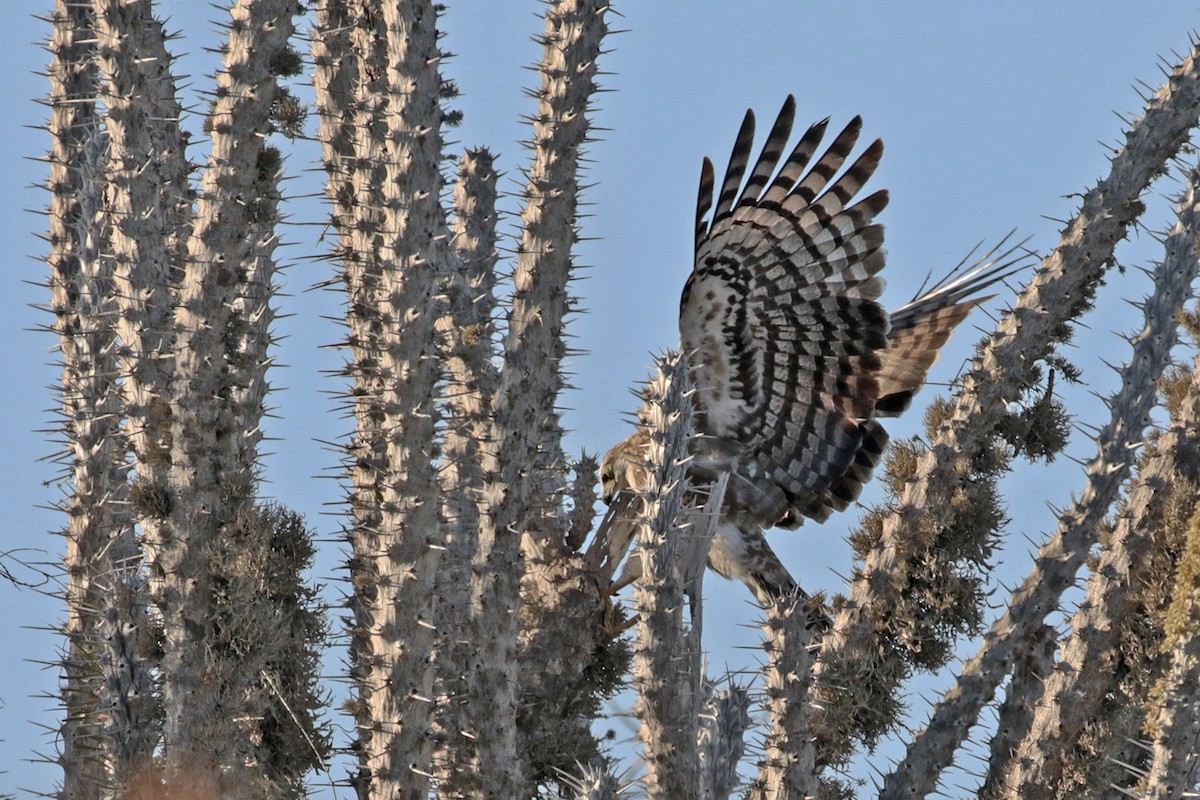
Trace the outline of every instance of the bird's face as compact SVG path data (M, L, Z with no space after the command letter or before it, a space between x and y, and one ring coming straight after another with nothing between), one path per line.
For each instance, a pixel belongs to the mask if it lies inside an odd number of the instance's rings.
M646 478L645 460L649 437L644 431L639 430L609 450L601 461L600 471L601 497L610 506L620 491L629 488L643 488Z
M601 497L606 505L611 505L618 491L616 484L615 476L611 466L602 466L600 475L601 487Z
M606 505L611 505L617 494L623 486L618 484L618 463L624 460L620 452L626 442L622 442L608 451L602 460L600 468L601 497ZM625 470L621 470L622 477Z

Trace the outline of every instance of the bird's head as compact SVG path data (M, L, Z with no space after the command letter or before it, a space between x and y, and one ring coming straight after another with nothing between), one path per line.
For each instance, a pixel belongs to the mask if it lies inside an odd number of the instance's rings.
M643 430L639 429L607 452L600 464L601 497L607 505L611 505L619 492L626 488L641 489L645 488L647 477L645 461L647 448L650 442L649 435Z

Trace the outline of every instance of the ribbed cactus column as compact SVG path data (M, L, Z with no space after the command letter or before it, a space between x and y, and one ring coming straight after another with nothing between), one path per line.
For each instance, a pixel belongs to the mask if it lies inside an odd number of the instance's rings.
M440 205L442 148L438 35L433 2L354 2L319 3L314 41L315 84L330 196L347 294L352 408L358 426L349 449L353 597L351 641L359 772L355 785L362 798L426 798L432 757L433 677L431 658L436 644L434 579L442 538L439 528L440 501L433 462L438 369L434 322L441 314L438 290L450 255L445 215Z
M489 633L480 644L482 669L476 676L479 691L494 698L494 705L480 722L484 768L507 779L509 788L495 787L502 794L515 792L526 780L557 767L541 755L562 726L545 721L564 719L563 725L574 726L574 714L559 711L559 695L542 684L559 673L542 665L563 663L548 647L570 648L575 640L566 630L563 618L543 619L537 612L552 605L538 602L544 594L560 594L551 562L562 555L567 525L563 505L566 465L562 450L558 403L563 385L562 360L567 350L563 333L564 319L570 308L568 283L575 271L572 249L576 242L582 149L589 139L598 58L607 29L605 0L555 0L546 7L538 66L537 109L530 119L533 131L527 181L500 378L493 405L495 463L486 480L474 598L480 612L479 629ZM530 667L526 675L518 669L518 649L538 654L521 660ZM522 620L522 592L529 598L531 615ZM568 734L557 745L575 740Z
M122 604L113 606L115 641L125 641L124 652L117 661L128 674L129 696L119 706L130 718L114 728L128 732L129 741L120 748L118 770L126 779L148 766L161 733L161 709L152 683L151 670L156 626L147 610L158 581L147 583L142 564L143 548L151 561L163 551L169 487L170 383L173 372L173 287L183 262L183 249L189 228L191 203L184 136L179 125L180 110L162 23L154 18L150 0L96 0L97 59L109 142L106 181L111 243L116 331L120 338L121 393L128 441L137 479L131 493L131 510L141 529L141 548L129 543L123 549Z
M1108 538L1099 561L1088 582L1085 600L1072 620L1072 634L1062 644L1060 661L1046 681L1026 738L1020 743L1004 785L1004 797L1032 800L1055 798L1062 776L1062 754L1072 749L1093 705L1111 688L1116 676L1106 665L1113 663L1120 636L1134 607L1131 585L1136 586L1139 568L1152 537L1149 525L1130 526L1127 516ZM1189 187L1177 206L1179 221L1166 238L1166 256L1153 271L1154 290L1142 305L1146 326L1132 337L1133 353L1122 370L1122 389L1110 400L1114 419L1096 436L1102 450L1089 469L1089 481L1077 508L1067 510L1062 519L1079 526L1091 507L1098 518L1108 508L1132 465L1127 453L1142 440L1149 413L1157 398L1156 386L1177 340L1177 317L1192 294L1191 284L1200 272L1196 251L1200 225L1200 174L1192 173ZM1055 567L1039 561L1038 567L1052 574L1037 574L1039 594L1024 600L1037 608L1055 607L1062 585L1074 577L1055 572ZM1091 540L1085 539L1067 561L1081 562ZM1064 542L1081 538L1066 531Z
M237 341L232 331L243 271L252 257L253 245L245 236L265 195L260 173L280 65L284 63L298 7L295 0L239 0L231 10L224 60L206 126L211 136L211 150L201 184L176 311L175 371L171 428L171 467L172 503L165 540L152 568L162 583L159 602L164 628L163 673L171 677L163 685L164 740L168 769L179 781L216 791L229 791L244 764L225 763L224 757L238 752L238 740L244 733L236 714L231 712L226 671L238 669L236 656L210 650L214 603L210 551L223 526L251 505L255 463L246 461L231 395L236 391L228 360L236 355Z
M737 768L745 749L744 737L751 724L751 698L747 688L734 684L729 685L719 691L706 678L702 685L705 699L700 711L698 740L701 787L704 791L703 800L727 800L742 781Z
M700 681L701 655L699 630L685 625L685 597L699 602L698 582L704 565L692 575L685 574L682 564L688 544L683 539L695 533L695 516L689 525L686 465L693 414L686 360L676 352L660 358L659 371L645 388L644 423L651 439L647 452L647 483L638 524L636 549L629 557L640 560L641 574L634 597L637 610L637 640L632 678L638 693L637 711L647 770L646 795L654 800L697 796L700 779L697 730L702 701Z
M917 477L906 486L896 516L888 522L853 586L850 601L837 618L817 667L831 657L853 661L854 645L873 642L874 609L888 609L895 601L886 599L905 585L888 577L902 574L923 537L912 534L937 522L937 515L953 508L957 482L955 465L980 453L993 442L1009 401L1020 398L1039 360L1052 356L1054 345L1068 334L1071 321L1087 309L1112 259L1113 248L1143 207L1137 198L1182 147L1196 122L1195 108L1200 100L1200 53L1193 49L1171 72L1165 85L1148 100L1145 114L1130 127L1125 146L1113 157L1111 173L1083 196L1081 212L1065 227L1060 245L1047 257L1031 284L1022 293L1015 308L983 346L982 355L964 381L953 414L919 464ZM1008 671L1016 646L1039 627L1048 609L1040 603L1058 601L1039 592L1031 596L1038 608L1015 608L985 636L982 652L965 664L957 682L937 706L927 727L913 738L902 761L884 780L883 798L923 796L933 791L939 776ZM1049 554L1051 562L1076 565L1065 570L1061 586L1068 586L1092 539L1089 531L1085 539L1068 545L1057 555ZM1090 531L1086 522L1064 519L1064 525L1073 530Z
M477 554L485 475L494 471L495 450L490 446L491 410L498 374L492 359L495 348L494 336L496 237L496 175L490 151L469 149L461 158L454 193L453 244L461 268L444 278L445 314L437 323L445 368L446 426L441 477L444 496L442 513L446 547L438 572L438 631L441 638L437 652L439 737L433 766L439 797L448 800L481 796L486 777L480 775L475 718L492 699L480 696L473 676L479 642L494 634L479 625L471 603L473 566Z
M103 716L115 697L108 647L103 639L105 598L114 587L113 565L107 554L110 542L128 535L128 520L122 512L126 485L118 465L124 456L116 372L116 337L112 328L111 263L102 257L108 243L103 210L104 174L107 141L96 110L95 34L93 13L85 6L58 1L52 17L50 80L50 253L48 258L53 325L62 359L61 406L69 482L65 597L67 605L62 695L65 716L59 760L64 772L61 797L89 799L111 796L116 780L113 744Z
M766 607L767 617L763 624L764 636L763 648L768 656L762 672L765 679L766 707L771 719L757 778L749 796L753 800L802 800L819 794L811 722L814 712L809 693L811 682L814 644L808 598L791 595L778 598Z
M187 140L180 127L181 106L178 100L162 23L154 17L150 0L96 0L98 49L102 96L106 109L105 126L110 138L108 175L114 268L114 300L120 311L116 322L122 345L122 389L130 440L139 480L160 491L166 486L169 458L164 445L169 436L169 389L173 366L173 289L182 267L191 221L191 192L188 182ZM158 518L143 514L142 526L157 526ZM154 547L159 534L153 529L146 534Z

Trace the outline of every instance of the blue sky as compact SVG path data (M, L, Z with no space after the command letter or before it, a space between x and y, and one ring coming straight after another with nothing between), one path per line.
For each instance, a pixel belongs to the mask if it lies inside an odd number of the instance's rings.
M890 188L886 304L895 307L910 298L928 271L946 271L981 240L995 241L1014 228L1041 252L1051 248L1079 193L1105 173L1109 147L1122 133L1115 111L1136 112L1143 106L1132 84L1159 82L1158 58L1185 49L1200 17L1193 2L1142 2L970 3L813 2L753 0L739 3L662 1L619 4L606 69L595 124L606 129L591 150L587 212L578 259L591 267L575 289L588 313L572 319L571 331L586 354L573 362L575 392L564 398L570 450L602 451L629 432L621 414L637 407L627 390L646 375L653 351L675 344L677 296L690 269L693 208L700 160L706 153L722 164L747 106L768 122L789 92L797 96L799 126L829 115L837 127L857 113L864 117L864 138L883 137L887 150L872 186ZM9 265L0 311L7 346L0 351L8 386L0 395L0 444L9 455L0 466L4 513L0 550L21 550L28 561L60 558L62 515L46 508L58 497L47 429L53 426L53 337L35 329L49 320L29 305L45 303L42 232L47 195L29 187L45 178L43 122L45 52L35 46L48 29L31 15L47 12L47 2L21 0L0 32L4 118L0 122L8 189L0 197L0 237ZM350 424L335 411L338 381L321 374L341 363L327 345L339 339L337 295L307 289L330 276L312 227L294 226L282 257L291 260L277 331L286 338L279 350L277 417L268 422L267 492L306 513L324 541L318 577L331 583L339 562L336 454L321 444L347 434ZM463 146L487 145L500 154L504 189L515 192L524 155L520 117L532 107L521 88L533 83L539 3L522 0L459 0L446 15L447 74L459 82L464 124L450 135ZM28 760L54 749L42 726L57 724L47 693L55 693L56 636L41 629L62 619L61 605L35 591L0 584L0 789L49 790L57 772ZM1010 583L1021 574L1028 543L1052 525L1045 501L1063 504L1082 483L1080 468L1063 459L1051 467L1024 466L1007 483L1011 518L1001 574ZM1133 271L1111 281L1073 354L1092 390L1110 392L1113 380L1098 358L1119 363L1128 349L1116 335L1138 322L1121 300L1145 294L1144 278ZM807 588L836 590L851 566L842 537L856 515L848 513L822 527L777 534L774 543ZM707 635L712 669L752 667L753 612L744 589L710 577ZM159 5L185 37L173 46L193 87L206 86L216 11L207 3L176 0ZM288 163L296 195L319 191L315 147L297 147ZM934 373L936 380L951 380L978 335L967 328ZM1106 419L1099 403L1082 389L1068 394L1068 408L1093 424ZM1121 261L1136 265L1160 256L1156 242L1144 235L1121 248ZM322 222L322 205L303 201L289 209L295 222ZM1070 452L1090 458L1096 445L1077 433ZM1160 229L1171 221L1157 201L1145 223ZM893 434L913 433L918 409ZM934 678L921 686L930 692L945 682Z

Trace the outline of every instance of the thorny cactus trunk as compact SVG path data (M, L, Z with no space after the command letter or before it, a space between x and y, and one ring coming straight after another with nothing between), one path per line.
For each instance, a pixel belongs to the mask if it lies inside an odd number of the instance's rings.
M255 214L269 213L277 174L272 168L263 175L264 141L269 130L277 59L287 52L296 0L244 0L233 7L223 68L218 75L218 91L207 121L212 149L203 175L180 286L175 321L174 376L171 433L172 506L152 569L164 580L159 600L164 630L162 670L172 678L163 684L164 732L169 770L212 776L239 758L226 750L237 746L244 733L226 710L238 661L214 650L214 585L208 556L223 527L251 507L254 461L243 461L241 444L246 434L234 409L237 372L229 367L236 354L235 305L246 269L257 256L245 233L256 224Z
M433 745L434 692L432 659L436 642L434 579L443 542L433 460L438 369L435 323L441 315L440 279L452 268L447 224L441 204L442 116L436 14L433 2L330 2L317 6L318 27L314 39L317 96L328 183L349 305L348 326L357 427L349 452L353 597L351 601L351 658L356 696L358 774L356 785L361 797L422 798L428 794Z
M279 125L287 94L275 82L296 65L290 45L294 0L243 0L233 5L215 98L206 123L212 146L196 197L192 189L166 35L148 0L98 0L58 5L52 49L51 280L64 360L63 397L70 410L67 434L74 461L68 553L68 652L64 664L63 797L139 797L181 787L233 797L298 797L302 775L327 749L326 735L314 721L316 660L310 647L325 634L300 573L311 564L310 531L291 511L255 506L257 450L267 388L280 154L265 139Z
M455 87L442 73L437 5L427 0L319 0L311 43L320 140L346 309L349 403L356 425L346 449L354 786L360 798L530 798L555 788L561 796L613 799L627 790L589 726L631 666L624 613L611 597L622 548L592 531L596 463L566 461L559 416L580 184L609 6L601 0L554 0L547 8L511 299L497 299L496 169L487 150L463 155L451 208L444 208L444 132ZM51 36L50 279L69 464L62 798L151 797L170 784L223 797L302 797L304 771L325 765L313 643L327 637L300 574L312 557L311 534L293 512L257 500L256 466L266 399L282 158L266 137L299 125L298 105L277 83L300 66L290 44L296 0L240 0L234 4L207 129L212 153L193 186L165 34L148 0L58 1ZM896 727L902 682L915 670L941 668L958 636L980 630L992 542L1003 520L997 482L1017 454L1051 456L1061 448L1065 421L1046 368L1077 378L1057 350L1099 289L1116 246L1143 210L1139 198L1188 140L1200 101L1195 49L1173 71L1036 276L981 349L952 401L936 402L927 416L930 443L896 443L885 479L888 503L868 514L852 539L861 560L830 632L812 630L810 610L785 597L765 609L762 748L747 747L750 690L733 684L718 692L703 673L701 571L726 487L687 484L691 405L684 356L666 355L646 393L649 488L608 517L638 538L634 667L648 797L776 800L852 793L826 772ZM1172 422L1134 463L1196 268L1195 185L1185 197L1138 334L1081 500L1064 509L1032 572L882 786L882 797L928 797L998 687L1011 677L979 797L1066 797L1123 789L1154 798L1181 798L1197 784L1197 534L1194 467L1200 404L1194 371L1167 390ZM1099 542L1085 603L1060 642L1050 616ZM751 781L737 767L748 748L759 768ZM1125 499L1105 536L1099 536L1123 488ZM1149 740L1129 757L1128 740Z
M1132 525L1128 516L1120 517L1088 582L1086 599L1072 621L1073 632L1061 645L1061 655L1052 675L1047 676L1026 736L1018 745L1004 787L1005 797L1034 799L1052 797L1062 778L1062 754L1072 750L1090 710L1112 688L1113 672L1104 665L1112 664L1122 627L1134 611L1133 592L1151 535L1146 524ZM1153 273L1155 292L1144 302L1145 328L1132 337L1133 352L1125 371L1123 387L1110 401L1114 414L1112 422L1097 436L1103 450L1089 471L1089 483L1079 501L1079 510L1067 509L1063 521L1087 520L1087 509L1111 504L1130 467L1122 454L1143 439L1145 423L1154 404L1156 388L1177 337L1177 320L1200 268L1196 250L1200 226L1200 173L1192 172L1186 195L1179 200L1179 222L1166 239L1166 254ZM1061 542L1073 542L1076 537L1070 529L1060 531ZM1091 541L1072 549L1086 554ZM1087 528L1096 529L1100 520L1088 520ZM1143 466L1140 478L1150 477ZM1038 585L1054 586L1043 578Z
M60 4L55 10L51 42L51 135L50 276L55 331L62 356L61 396L73 494L67 502L67 620L63 630L67 639L63 685L63 792L72 797L101 798L113 783L114 742L102 720L103 710L114 702L108 665L114 664L102 638L103 611L115 597L115 569L107 544L130 535L128 515L122 512L128 491L118 465L123 449L115 374L115 337L109 323L112 309L111 275L101 255L106 246L107 229L103 222L103 163L108 145L96 109L97 80L94 58L94 15L90 8Z
M647 453L647 477L637 522L638 545L630 557L639 561L641 575L634 597L637 614L637 641L632 677L639 696L637 712L641 723L639 734L645 748L647 796L655 798L689 797L700 784L698 725L702 699L699 601L705 556L711 541L721 497L705 518L697 513L686 473L693 414L687 362L679 353L669 353L660 359L660 371L646 387L644 421L650 441ZM691 626L685 625L684 614L690 598Z

